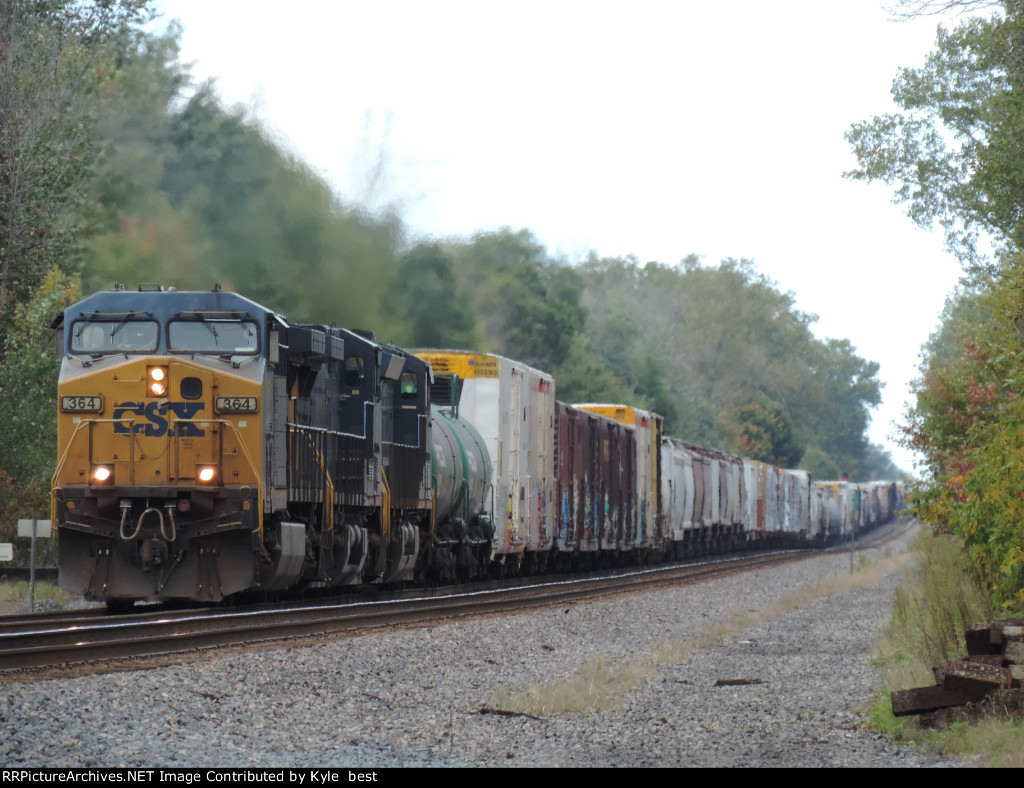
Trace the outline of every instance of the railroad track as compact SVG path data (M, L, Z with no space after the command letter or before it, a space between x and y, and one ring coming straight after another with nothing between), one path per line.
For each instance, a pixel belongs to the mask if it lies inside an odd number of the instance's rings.
M144 611L114 617L102 611L70 611L32 616L0 617L0 670L7 671L187 652L195 650L322 635L460 616L477 615L555 604L675 583L697 582L721 575L807 558L814 554L806 551L784 551L740 557L721 558L680 566L646 567L598 578L577 578L478 590L425 593L410 597L379 601L311 602L231 608Z
M550 605L671 584L700 582L711 578L804 559L818 555L818 551L788 550L716 558L683 564L636 568L606 576L560 578L527 585L506 582L473 588L399 594L389 599L321 600L241 607L176 609L160 606L115 616L98 609L0 617L0 672L182 653L198 650L319 636L454 617L487 614ZM897 527L872 536L870 541L857 544L856 549L872 546L876 540L896 538L904 533L904 528Z

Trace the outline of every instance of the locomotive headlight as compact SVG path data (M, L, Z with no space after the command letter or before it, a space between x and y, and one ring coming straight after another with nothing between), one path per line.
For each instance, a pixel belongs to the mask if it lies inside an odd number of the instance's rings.
M147 390L149 396L158 398L166 396L168 389L168 368L160 366L147 367Z
M90 477L93 484L98 485L109 486L113 485L114 479L113 465L103 465L94 465L91 470Z
M197 467L196 477L199 482L205 484L211 484L217 480L217 470L216 466L210 465L202 465Z

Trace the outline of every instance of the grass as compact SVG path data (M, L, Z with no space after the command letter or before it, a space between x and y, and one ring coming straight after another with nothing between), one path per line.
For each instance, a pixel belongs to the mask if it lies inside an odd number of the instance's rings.
M692 636L673 640L658 647L646 658L635 658L627 662L604 659L593 660L583 665L577 674L568 678L544 683L532 683L515 690L497 686L492 694L493 707L507 711L534 714L550 714L619 708L626 694L655 673L657 666L665 664L680 664L696 652L718 643L724 638L739 636L768 621L808 605L816 599L857 588L876 585L885 577L911 560L910 553L896 556L887 556L873 562L859 562L854 573L845 572L825 578L815 584L802 587L786 597L756 610L736 613L722 621L707 626Z
M884 689L870 710L872 727L905 741L912 742L929 751L973 758L989 766L1024 768L1024 721L993 713L976 723L958 722L944 730L922 729L912 717L897 718L892 715L890 691L934 684L932 667L967 656L963 633L966 625L991 619L992 609L958 542L951 537L934 534L930 529L923 529L913 547L918 560L905 574L894 600L892 615L873 663L881 670Z
M29 582L2 580L0 584L0 613L7 614L15 612L22 607L20 603L29 599ZM66 604L71 598L69 594L59 587L48 582L41 582L37 581L35 585L35 592L34 596L37 603L42 600L51 600L62 606Z
M536 714L551 714L616 708L620 699L653 672L653 665L641 661L619 664L614 661L597 659L584 664L578 674L567 679L540 684L534 683L514 692L499 686L493 691L493 706L506 711Z

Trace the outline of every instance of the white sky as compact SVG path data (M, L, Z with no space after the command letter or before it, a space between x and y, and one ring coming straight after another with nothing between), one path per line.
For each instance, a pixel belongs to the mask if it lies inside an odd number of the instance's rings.
M551 253L575 262L589 252L673 263L694 252L711 264L724 257L749 257L762 272L796 295L798 309L819 315L818 336L849 338L861 356L881 363L884 403L874 416L870 439L887 445L907 470L913 460L887 438L903 410L920 351L959 275L959 266L943 249L940 235L915 229L883 187L841 179L855 163L843 136L850 123L893 110L889 88L899 66L919 66L934 43L937 18L895 23L876 0L734 0L728 3L683 0L577 1L324 0L162 0L161 7L184 25L182 57L199 79L213 77L227 104L244 103L277 139L330 181L342 197L376 206L393 203L415 236L464 236L505 226L530 229ZM383 163L382 178L371 178L376 162Z

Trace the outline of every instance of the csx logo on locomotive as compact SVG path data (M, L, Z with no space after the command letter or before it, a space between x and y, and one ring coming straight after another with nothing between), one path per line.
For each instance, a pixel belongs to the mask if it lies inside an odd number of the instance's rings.
M128 422L134 417L136 422L133 426L135 434L143 434L147 437L161 437L168 434L173 436L175 432L174 428L169 428L168 413L180 419L175 424L178 436L189 437L201 437L205 435L205 430L188 420L194 419L206 406L201 402L124 402L114 407L113 414L114 423L113 431L117 434L130 434ZM137 423L141 419L145 419L148 423Z

